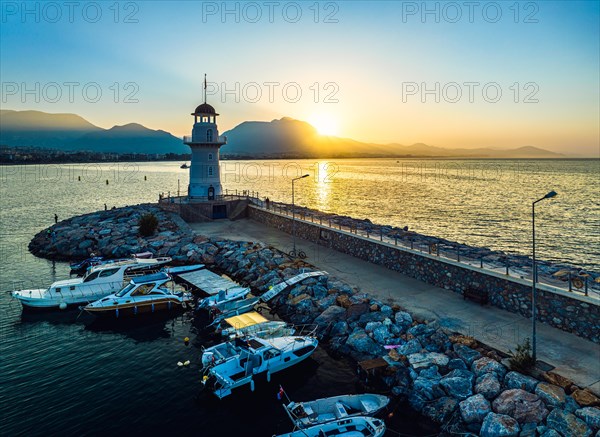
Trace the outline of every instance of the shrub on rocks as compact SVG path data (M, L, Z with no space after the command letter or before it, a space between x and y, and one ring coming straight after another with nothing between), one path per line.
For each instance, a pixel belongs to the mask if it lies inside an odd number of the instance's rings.
M491 412L484 419L480 432L480 437L515 437L519 435L520 431L520 427L517 421L513 418L509 416L501 414L498 414Z
M459 405L462 419L467 423L482 423L487 414L491 412L491 406L488 400L481 394L476 394L460 402Z
M561 435L571 437L589 437L593 434L591 430L584 421L578 418L573 414L567 412L559 408L555 408L548 416L546 422L549 427L559 432Z
M158 225L158 220L156 216L152 213L147 213L140 217L138 224L139 230L140 235L147 237L152 235L156 232Z
M497 397L501 390L501 385L497 375L494 373L487 373L477 378L475 386L475 393L481 394L487 399L491 400Z

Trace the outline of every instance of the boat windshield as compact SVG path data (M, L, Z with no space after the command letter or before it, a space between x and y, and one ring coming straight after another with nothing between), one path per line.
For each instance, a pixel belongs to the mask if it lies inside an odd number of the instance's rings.
M116 294L117 297L122 297L135 287L135 285L130 283L124 288L117 293Z

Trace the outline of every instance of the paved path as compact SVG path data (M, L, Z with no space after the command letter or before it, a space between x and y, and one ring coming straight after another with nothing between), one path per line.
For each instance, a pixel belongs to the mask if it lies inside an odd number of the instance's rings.
M461 296L453 292L416 280L405 275L313 243L299 239L296 245L307 253L306 261L348 283L382 300L390 299L404 307L415 316L428 320L436 319L445 327L460 333L473 336L479 341L504 352L512 349L525 338L531 336L531 323L529 319L491 306L483 307L473 302L463 300ZM600 395L600 345L544 324L539 323L537 327L538 337L538 359L556 367L555 371L572 380L580 386L589 388ZM199 223L190 225L197 233L236 240L262 241L288 253L292 246L292 237L288 234L249 219L235 221L221 220L208 223Z

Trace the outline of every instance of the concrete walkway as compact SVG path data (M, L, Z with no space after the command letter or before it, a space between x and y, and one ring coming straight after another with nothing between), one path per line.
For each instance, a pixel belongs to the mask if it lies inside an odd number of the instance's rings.
M306 261L340 279L384 301L390 300L401 305L414 315L427 320L437 319L443 327L463 334L472 336L481 342L504 352L512 350L527 337L531 337L531 320L497 308L463 300L458 294L414 279L402 274L298 238L296 245L308 255ZM600 394L600 345L544 324L537 323L538 338L537 347L538 359L555 367L554 371L574 381L578 386L590 388L595 394ZM262 241L286 252L292 249L292 237L288 234L249 219L231 222L227 220L192 224L192 229L198 233L209 236L248 241Z

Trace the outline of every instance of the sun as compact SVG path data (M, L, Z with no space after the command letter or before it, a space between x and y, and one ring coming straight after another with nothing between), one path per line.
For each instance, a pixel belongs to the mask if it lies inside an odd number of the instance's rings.
M317 129L318 133L322 135L331 136L338 134L338 124L337 119L329 114L320 113L314 114L309 117L308 122Z

